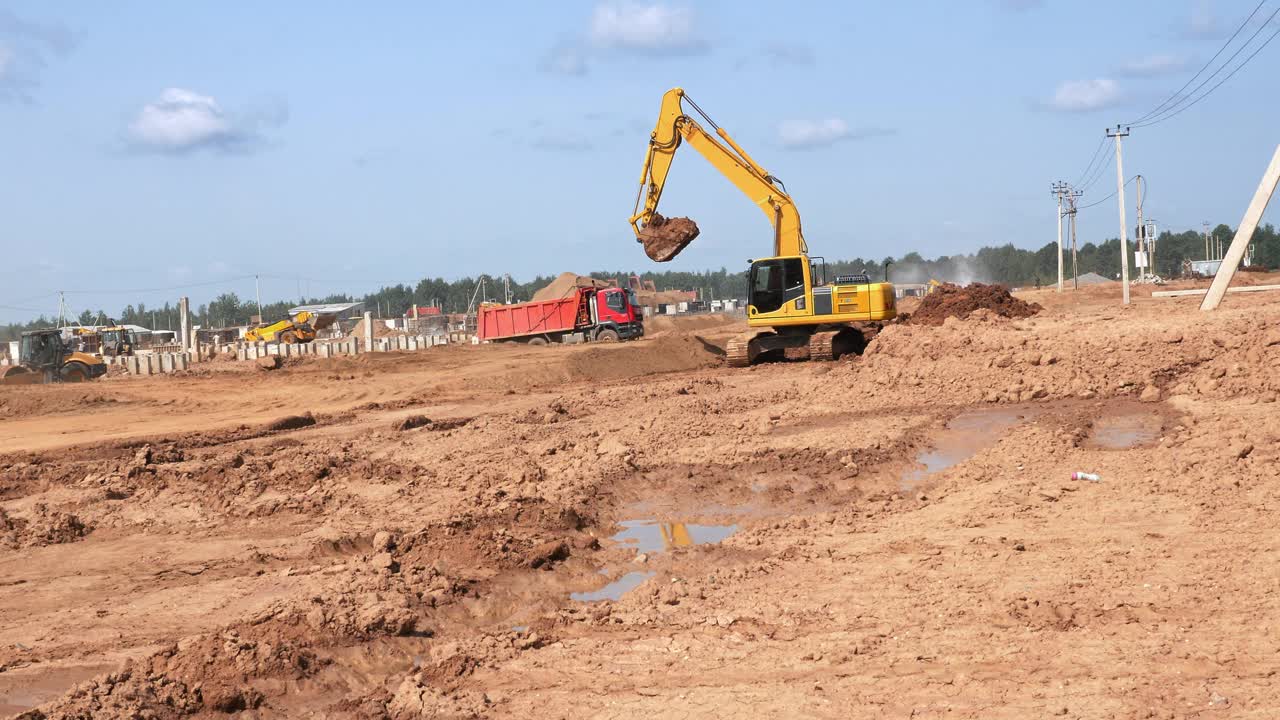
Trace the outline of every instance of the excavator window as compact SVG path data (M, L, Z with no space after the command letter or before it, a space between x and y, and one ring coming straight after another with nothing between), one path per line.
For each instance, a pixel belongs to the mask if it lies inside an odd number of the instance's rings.
M777 311L787 302L804 295L804 282L803 261L799 258L783 258L760 261L754 264L751 270L751 293L750 304L754 306L759 313L767 313Z

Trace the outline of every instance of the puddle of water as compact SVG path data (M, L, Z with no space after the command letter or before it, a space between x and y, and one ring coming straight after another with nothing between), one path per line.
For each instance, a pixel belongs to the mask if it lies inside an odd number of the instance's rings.
M652 571L633 571L625 574L620 578L598 590L587 592L570 593L571 600L583 602L593 602L603 600L616 601L624 594L638 586L656 573Z
M1099 419L1094 425L1091 437L1092 442L1099 447L1112 450L1126 449L1152 443L1158 439L1161 427L1160 417L1153 413L1133 413Z
M903 474L900 479L900 487L905 491L912 491L931 475L948 469L996 443L1004 432L1033 411L1025 409L993 408L963 414L953 418L933 440L931 448L920 453L915 459L920 467L914 467Z
M621 521L622 530L613 536L612 541L640 553L650 554L669 550L673 548L715 543L722 541L738 530L737 524L723 525L680 523L660 523L650 519ZM654 575L654 571L631 571L596 591L571 593L570 598L575 601L590 602L602 600L617 600L623 595ZM608 574L607 570L602 570L601 574Z
M613 541L634 548L639 553L652 553L668 550L674 547L686 547L701 544L719 543L738 530L737 524L725 525L711 525L684 523L658 523L651 520L632 520L620 522L624 529L612 537Z

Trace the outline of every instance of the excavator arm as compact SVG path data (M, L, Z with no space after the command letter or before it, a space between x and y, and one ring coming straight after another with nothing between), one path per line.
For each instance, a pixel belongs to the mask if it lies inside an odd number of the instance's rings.
M724 129L719 127L678 87L665 92L658 121L647 148L634 213L629 220L639 241L646 244L646 251L657 260L649 246L646 230L652 224L660 226L663 220L656 212L674 156L682 142L687 142L764 212L774 230L774 256L794 256L807 254L798 211L781 183L753 160L729 135ZM684 112L683 103L685 99L716 133L711 134ZM663 259L670 259L683 245Z

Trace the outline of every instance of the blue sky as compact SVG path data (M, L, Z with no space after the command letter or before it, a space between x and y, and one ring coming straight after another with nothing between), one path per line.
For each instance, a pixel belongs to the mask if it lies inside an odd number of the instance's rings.
M627 227L645 146L663 91L678 84L789 188L802 213L811 251L829 258L956 254L1003 241L1034 248L1054 239L1052 180L1078 181L1107 126L1136 119L1182 86L1258 3L1196 0L1127 3L987 0L888 3L626 2L584 0L540 3L0 3L0 224L6 259L0 266L0 322L56 309L55 290L66 289L71 307L116 310L126 302L162 303L186 292L197 304L226 289L252 296L252 273L264 273L263 299L369 290L383 284L504 271L520 278L569 270L651 268ZM1125 175L1142 173L1150 182L1146 213L1175 229L1238 221L1275 146L1277 42L1204 101L1167 122L1134 131L1124 146ZM739 268L770 246L769 225L691 150L677 158L661 209L698 220L704 233L669 269ZM1081 212L1081 243L1118 234L1115 201ZM1099 200L1115 189L1115 167L1107 167L1081 201ZM1268 0L1242 38L1260 28L1280 1Z

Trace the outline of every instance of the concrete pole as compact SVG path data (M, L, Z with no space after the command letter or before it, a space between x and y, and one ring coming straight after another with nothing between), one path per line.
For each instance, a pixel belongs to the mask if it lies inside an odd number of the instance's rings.
M190 316L189 305L189 298L184 296L179 299L180 326L181 340L181 348L184 353L191 350Z
M373 352L373 347L374 336L373 329L373 313L367 310L364 314L364 350L367 352Z
M1063 240L1062 225L1063 221L1062 212L1062 194L1060 190L1057 193L1057 266L1057 293L1063 292Z
M1072 203L1072 207L1070 215L1070 227L1072 251L1073 287L1074 290L1078 290L1078 280L1079 276L1078 269L1078 255L1076 225L1076 212L1073 198Z
M1145 269L1147 264L1145 256L1146 252L1145 233L1146 229L1143 220L1143 179L1141 175L1137 175L1135 181L1136 185L1137 199L1136 211L1137 219L1137 229L1138 235L1136 239L1136 247L1139 253L1144 259L1144 264L1138 268L1140 281L1145 278Z
M1130 304L1130 289L1129 284L1127 226L1125 203L1123 164L1122 157L1122 137L1127 136L1128 132L1122 132L1119 125L1113 135L1109 130L1107 134L1115 139L1116 164L1117 172L1117 188L1119 212L1120 234L1120 255L1122 271L1121 275L1122 287L1122 301L1124 305Z
M1205 311L1216 309L1220 303L1246 251L1258 224L1280 180L1280 147L1278 145L1268 168L1262 179L1220 266L1200 308Z

